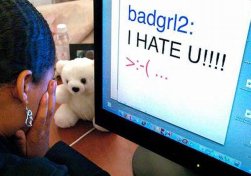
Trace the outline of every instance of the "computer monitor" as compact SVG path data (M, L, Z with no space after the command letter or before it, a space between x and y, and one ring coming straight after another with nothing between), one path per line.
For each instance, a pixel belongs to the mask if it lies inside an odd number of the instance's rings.
M165 0L147 0L136 1L124 0L94 0L95 80L95 91L96 123L146 148L204 175L251 175L251 31L250 27L251 11L251 0L245 0Z

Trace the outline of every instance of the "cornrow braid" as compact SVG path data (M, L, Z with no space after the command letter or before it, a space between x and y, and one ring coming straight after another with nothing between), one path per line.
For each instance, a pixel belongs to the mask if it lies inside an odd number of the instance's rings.
M39 82L43 75L48 70L54 66L55 58L55 49L53 40L51 32L47 23L40 13L39 13L31 3L25 0L0 0L0 84L5 83L10 83L15 81L20 72L27 69L32 71L33 82Z

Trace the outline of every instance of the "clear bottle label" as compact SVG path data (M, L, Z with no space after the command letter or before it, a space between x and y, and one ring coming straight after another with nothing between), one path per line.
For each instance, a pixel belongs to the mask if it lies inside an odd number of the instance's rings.
M57 45L56 48L56 54L57 60L69 60L70 58L69 49L69 45Z

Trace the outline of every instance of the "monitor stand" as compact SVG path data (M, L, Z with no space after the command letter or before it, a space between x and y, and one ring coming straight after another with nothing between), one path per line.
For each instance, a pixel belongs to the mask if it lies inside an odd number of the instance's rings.
M169 160L142 147L138 147L135 152L134 154L132 163L133 171L134 176L197 176L189 170L185 168L180 165L173 162Z

